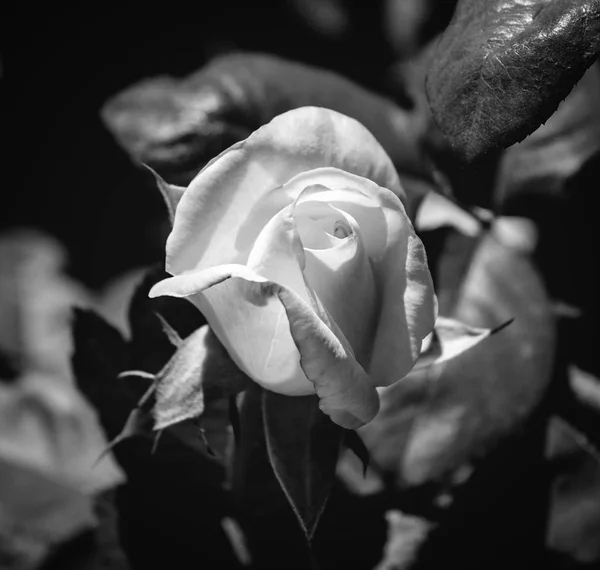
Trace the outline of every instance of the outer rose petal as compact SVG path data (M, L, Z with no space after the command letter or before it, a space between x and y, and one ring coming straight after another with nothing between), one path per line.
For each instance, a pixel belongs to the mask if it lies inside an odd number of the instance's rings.
M286 395L306 395L314 393L314 388L306 378L299 365L299 355L291 337L284 310L274 295L273 288L281 286L240 265L223 265L199 272L170 278L156 284L150 292L150 297L163 296L186 297L202 310L215 334L223 344L237 366L256 382L266 388Z
M370 363L367 368L370 377L376 386L386 386L404 377L412 369L420 354L422 341L433 328L437 312L437 302L423 244L417 236L401 201L394 193L370 180L332 168L324 168L300 174L288 182L285 187L304 187L318 183L327 186L331 190L322 192L310 188L301 194L297 201L322 199L340 209L348 212L356 219L365 239L365 246L371 250L375 278L378 284L379 300L379 314ZM370 202L378 205L376 209L368 206Z
M384 256L376 265L375 270L382 282L380 317L371 360L368 368L370 376L377 386L387 386L406 376L418 360L423 339L432 331L437 314L437 302L423 244L414 232L412 225L408 219L388 217L389 244Z
M246 342L237 347L248 349L241 361L237 352L229 352L237 365L265 388L288 395L305 395L317 392L321 400L320 407L333 421L346 428L357 428L371 420L378 412L379 398L365 372L355 359L340 331L340 339L299 295L285 287L264 279L244 266L230 265L210 269L203 272L169 278L155 285L149 294L153 297L163 295L182 297L194 295L194 302L213 292L212 305L220 295L228 302L220 307L230 307L233 323L226 323L227 315L220 311L221 320L212 321L219 326L214 329L217 336L229 333L242 323L257 329L243 329L242 333ZM274 332L271 345L266 355L256 340L266 329ZM207 308L209 323L212 316L209 304ZM263 368L255 374L255 367Z
M299 296L287 289L281 288L277 294L286 311L292 336L301 356L301 366L307 377L313 383L320 398L320 409L331 417L334 422L348 429L355 429L371 421L379 411L379 397L368 376L349 351L331 330Z
M307 380L299 365L299 355L291 338L283 309L277 299L263 292L263 284L273 283L295 289L304 300L309 301L309 295L300 266L304 263L304 255L292 218L293 207L288 207L281 211L266 224L256 241L248 259L248 266L236 265L223 265L166 280L158 284L152 289L151 294L167 294L188 297L204 314L209 324L236 364L249 376L258 383L278 393L301 395L314 393L314 388Z
M245 261L236 245L237 232L256 203L271 190L281 185L297 174L320 167L335 167L370 179L400 195L404 194L390 158L369 131L355 120L330 110L314 107L304 107L280 115L254 133L246 140L234 145L209 163L190 184L178 205L173 228L167 243L167 271L176 274L202 269L218 264ZM277 203L270 213L270 218L286 204Z

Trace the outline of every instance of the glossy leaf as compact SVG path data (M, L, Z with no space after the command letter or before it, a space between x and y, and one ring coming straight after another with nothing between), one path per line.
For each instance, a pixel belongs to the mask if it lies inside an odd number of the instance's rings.
M547 448L548 460L554 474L552 489L552 499L547 532L547 541L549 547L579 562L591 564L600 562L600 544L597 538L600 532L600 457L590 450L579 433L559 418L555 417L550 421Z
M460 0L452 21L440 39L427 76L427 91L435 120L458 156L470 162L493 150L509 146L520 141L550 117L596 58L600 49L600 2L596 0L507 1L499 0Z

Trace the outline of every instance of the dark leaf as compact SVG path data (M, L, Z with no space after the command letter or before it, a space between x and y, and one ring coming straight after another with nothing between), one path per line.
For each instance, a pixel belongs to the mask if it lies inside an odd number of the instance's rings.
M227 567L239 567L221 525L222 517L231 514L230 498L224 489L225 469L221 462L209 457L196 426L191 422L183 422L163 431L158 449L152 454L155 432L127 439L114 448L115 455L126 472L128 481L117 493L122 545L134 568L171 567L187 568L190 560L219 560ZM147 378L117 377L120 372L131 368L126 344L115 329L91 312L79 312L75 324L76 349L74 363L79 384L96 407L109 438L115 438L123 428L127 419L151 384ZM221 451L214 441L222 431L228 414L226 409L213 411L209 424L204 426L212 446ZM154 312L150 309L149 319L170 351L174 351L164 333ZM136 355L138 367L145 369L142 350Z
M545 212L541 200L549 201L567 197L570 192L566 185L569 178L578 173L587 160L600 150L600 66L596 63L590 67L568 96L560 105L555 113L546 122L520 143L511 146L501 155L495 180L495 201L503 212L529 216L539 223ZM580 193L582 184L577 184L577 189Z
M75 377L78 387L99 413L99 418L108 437L112 439L120 432L129 414L147 387L147 381L134 383L134 379L118 379L118 374L129 367L129 362L126 343L119 332L93 311L85 310L75 310L73 321L73 333L75 348L72 360Z
M156 316L157 312L181 338L185 338L205 323L203 315L186 300L167 297L152 299L148 297L148 292L154 284L168 276L163 269L154 267L149 269L145 276L136 289L131 301L129 309L129 320L132 338L130 345L131 366L145 370L152 373L158 372L173 354L175 350L170 337L166 334L162 323Z
M555 411L558 417L568 425L572 432L576 434L580 445L586 448L589 454L593 456L600 462L600 431L598 427L600 420L600 381L591 374L572 366L568 370L569 387L556 398Z
M507 147L521 140L549 118L596 58L600 49L600 2L596 0L558 0L531 2L495 0L460 0L451 23L441 37L427 77L427 91L435 120L457 154L465 161L472 161L495 149Z
M370 459L369 452L363 441L355 430L346 430L344 434L343 443L346 447L352 451L362 464L363 470L363 476L366 477Z
M122 429L115 438L110 441L107 447L97 459L96 464L98 464L116 445L129 438L137 436L147 436L152 433L153 427L153 419L151 414L140 406L138 406L131 411ZM154 446L156 446L160 432L155 435Z
M207 162L234 143L244 139L253 131L285 111L304 106L319 106L329 108L357 119L375 135L394 161L400 171L431 179L430 166L423 153L421 125L414 121L410 113L398 107L390 100L371 92L335 73L265 54L238 53L219 57L195 73L181 80L164 76L145 80L124 91L109 101L102 111L104 121L122 146L133 158L152 167L168 182L187 185Z
M600 534L600 461L589 448L579 433L559 418L554 417L549 426L547 453L550 466L555 475L552 487L552 496L547 535L548 546L554 550L563 554L580 563L591 563L600 561L600 543L597 538Z
M231 482L231 486L240 514L240 522L248 540L255 568L285 568L304 569L309 567L309 548L305 534L281 486L276 477L270 461L266 443L262 400L264 389L252 382L240 398L240 442L235 448Z
M51 548L81 532L94 526L96 521L92 507L92 498L78 489L27 465L0 457L0 561L2 569L11 570L32 569L38 567Z
M319 410L317 398L312 396L300 397L283 396L264 389L262 400L265 436L269 459L278 480L308 540L312 538L320 517L324 509L334 481L336 466L344 431Z

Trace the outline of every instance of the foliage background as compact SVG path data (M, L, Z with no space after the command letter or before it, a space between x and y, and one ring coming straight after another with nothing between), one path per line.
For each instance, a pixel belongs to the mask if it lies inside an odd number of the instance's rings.
M507 420L517 404L475 417L468 430L463 423L445 453L434 450L416 475L409 459L399 468L395 452L389 466L362 480L349 458L343 484L336 484L315 540L315 555L324 568L436 568L453 563L466 568L531 568L593 568L600 560L600 472L596 454L599 424L597 265L594 195L600 178L598 80L590 73L579 84L576 99L525 144L491 156L466 169L435 135L429 142L442 170L463 202L533 219L540 233L539 247L527 260L542 277L552 305L557 334L551 376L541 398L516 427ZM411 77L419 76L421 49L449 23L455 1L269 1L252 3L230 0L195 6L173 3L155 8L124 3L89 7L43 5L17 8L2 53L2 123L10 154L4 165L4 202L0 211L2 232L27 225L54 237L65 252L67 277L123 313L124 281L114 281L130 270L161 262L165 235L163 205L152 178L134 164L104 123L100 110L117 94L143 78L166 74L185 76L201 68L215 55L232 51L261 51L333 70L419 114L423 111L423 94L412 90ZM42 568L239 568L245 559L219 521L225 516L244 519L221 486L222 467L166 434L158 454L151 454L152 440L137 437L119 445L114 455L128 483L98 493L93 512L100 524L53 546ZM130 343L88 313L77 320L82 344L74 371L85 369L86 385L79 386L98 411L98 419L109 439L117 434L144 386L111 382L109 390L98 389L128 365L155 371L171 353L143 292L152 284L146 279L129 314ZM258 520L256 536L249 536L255 568L307 567L305 543L282 497L273 494L260 464L254 480L265 477L265 491L248 510ZM435 397L406 385L411 408L391 416L402 435L418 433L414 417L427 417L442 430L455 402L472 410L515 397L503 368L488 392L474 379L458 376L457 388ZM442 293L452 293L476 247L473 241L446 227L424 236ZM181 334L191 332L200 322L178 316L182 306L160 305ZM523 278L522 260L504 257L506 283ZM503 434L474 452L473 442L487 432ZM221 150L222 140L209 141L204 151L207 160ZM389 448L372 446L373 458L384 465ZM582 386L584 405L565 387ZM527 338L542 336L547 331L533 330ZM3 360L3 380L12 367ZM19 560L2 561L17 569ZM50 277L42 274L40 292Z

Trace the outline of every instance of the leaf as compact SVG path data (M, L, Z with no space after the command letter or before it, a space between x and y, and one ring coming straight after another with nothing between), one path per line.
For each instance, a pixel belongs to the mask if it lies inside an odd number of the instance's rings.
M485 328L473 327L456 320L441 316L437 318L432 336L432 340L426 350L422 353L413 370L417 370L446 362L466 352L487 338L499 332L513 322L513 318L494 328Z
M435 191L429 191L422 200L418 208L415 221L415 227L418 232L430 231L444 227L454 228L466 236L473 237L480 235L483 230L490 222L492 214L486 210L472 211L465 209L449 198Z
M51 549L59 544L94 526L96 521L93 511L92 498L81 491L42 472L0 457L0 557L3 569L37 568Z
M95 462L98 463L119 443L129 438L136 436L148 436L152 431L153 418L148 409L148 403L156 389L156 380L153 375L140 371L128 371L118 375L118 378L124 378L134 376L148 379L153 382L146 391L136 406L130 413L121 431L110 442L107 447ZM160 432L155 435L153 451L157 444Z
M122 543L132 567L187 567L190 560L219 560L226 566L236 567L237 562L221 526L222 517L232 515L233 505L225 488L225 465L209 456L198 432L198 427L190 422L184 422L163 431L158 449L152 454L154 432L146 437L132 437L114 448L114 453L128 476L127 484L120 488L117 499L121 529L127 528L127 540ZM79 312L75 321L76 349L74 363L79 384L97 409L108 437L113 439L122 430L127 418L150 384L146 378L117 378L118 373L132 367L126 345L116 329L91 312ZM226 441L227 408L219 409L219 401L207 408L203 427L215 450L221 454L221 447L214 444L217 436ZM172 350L154 313L150 309L149 322L156 326L161 337ZM141 350L137 355L136 367L146 369ZM174 322L169 313L168 322Z
M336 466L344 431L319 410L317 398L312 396L302 397L283 396L264 389L262 397L262 409L264 421L264 430L268 455L274 472L309 542L312 538L320 517L324 509L334 481Z
M155 313L161 324L163 330L169 340L173 346L177 348L182 345L183 341L177 332L159 313Z
M600 420L600 381L592 374L571 365L568 370L568 384L562 392L556 396L555 412L559 419L565 422L571 430L577 435L580 445L588 450L588 453L600 463L600 435L597 424Z
M207 354L204 340L209 331L208 326L204 325L185 339L174 355L157 375L156 380L156 403L153 410L155 421L154 430L160 430L185 420L200 416L204 410L204 379L203 370Z
M549 547L578 562L591 564L600 561L600 544L598 540L600 529L600 462L575 430L559 418L553 417L549 425L548 433L547 454L551 471L553 475L551 508L548 516L547 543Z
M160 77L144 80L112 98L102 110L103 120L120 144L135 160L149 165L169 182L186 185L208 161L233 144L246 138L250 133L285 111L305 106L316 106L329 108L354 118L365 125L376 137L389 154L400 171L431 180L431 169L423 151L421 125L414 121L411 114L397 106L390 100L371 92L333 72L261 53L236 53L219 57L193 74L181 80L169 77Z
M549 300L534 266L527 256L502 244L490 232L479 244L462 283L451 282L453 287L458 287L458 295L450 314L474 327L489 327L515 316L515 321L491 338L441 365L415 371L391 387L380 391L381 411L373 421L358 431L371 454L372 463L393 477L400 486L422 484L442 478L465 463L486 455L499 442L515 433L527 420L541 400L550 382L553 361L555 332ZM437 285L444 289L444 274Z
M495 0L460 0L451 22L438 43L427 77L426 87L435 120L458 156L469 163L496 149L505 148L523 139L549 118L596 58L600 49L600 2L596 0L558 0L530 2Z
M343 444L354 453L357 458L361 461L363 469L363 476L366 477L367 472L370 460L369 451L360 437L355 430L346 430L344 434Z
M162 267L152 267L147 270L145 275L136 288L129 306L128 317L132 339L129 345L131 367L145 370L152 373L158 372L172 356L175 350L173 342L173 335L166 334L164 325L161 320L157 318L156 313L160 314L163 319L169 323L170 327L179 337L184 338L191 334L205 323L204 316L186 300L171 298L150 299L147 294L154 284L168 276Z
M407 570L417 566L419 551L430 533L435 529L437 525L423 518L406 514L397 510L391 510L384 513L388 526L387 540L385 546L383 558L374 570Z
M0 323L0 349L12 365L14 373L23 374L33 370L41 371L65 383L70 383L72 378L69 363L69 356L72 348L69 318L73 307L88 306L91 302L90 295L62 271L67 259L63 246L50 236L32 229L17 229L0 237Z
M170 223L172 223L174 219L177 206L185 190L185 187L183 187L167 183L162 177L149 166L144 164L145 167L151 172L155 179L158 188L165 202L167 209Z
M517 211L526 207L525 213L539 223L547 211L541 204L535 202L555 200L567 197L571 192L567 185L570 178L577 174L588 159L600 150L600 107L597 103L600 98L600 66L596 62L587 71L550 119L521 142L510 147L502 154L495 177L495 201L506 211ZM582 184L576 184L577 191L582 192Z

